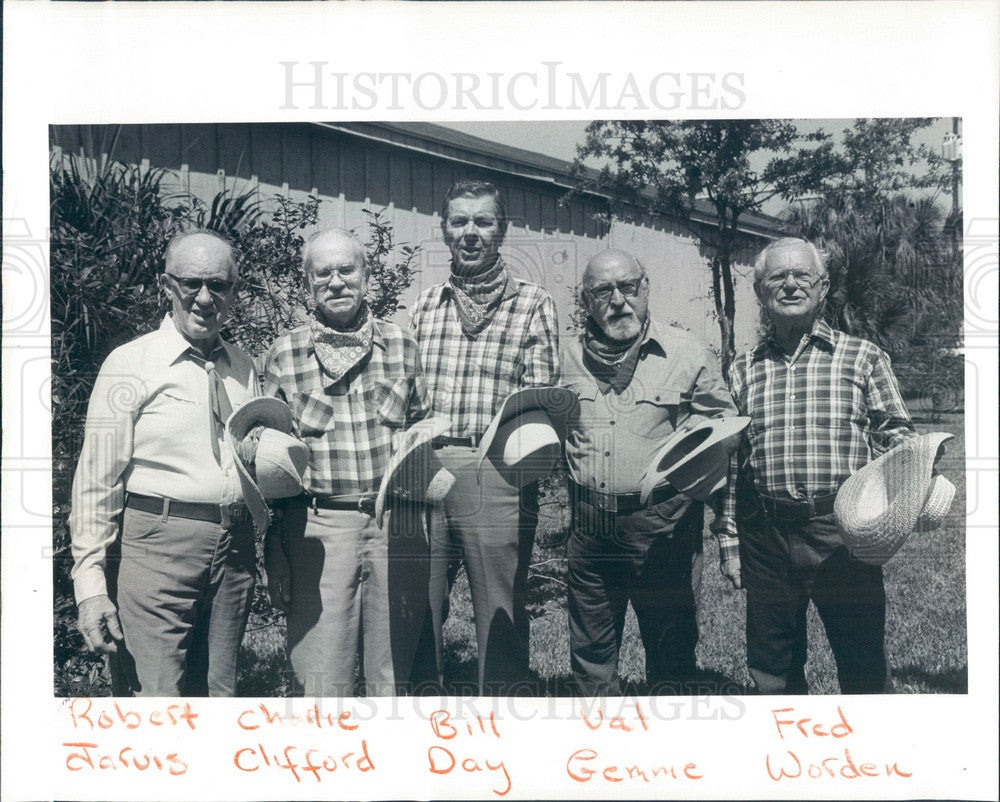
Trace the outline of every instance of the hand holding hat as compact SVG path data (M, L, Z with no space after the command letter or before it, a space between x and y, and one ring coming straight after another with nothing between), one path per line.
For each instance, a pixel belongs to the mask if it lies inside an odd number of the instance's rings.
M558 459L568 431L569 421L579 416L579 400L573 391L564 387L532 387L516 391L506 398L484 434L479 446L478 470L488 458L506 481L514 487L520 487L549 474Z
M738 445L740 433L750 424L750 417L709 418L689 428L677 430L656 454L648 467L640 488L640 501L644 505L655 488L668 482L679 491L693 499L703 501L725 485L730 457Z
M258 533L266 531L270 522L270 511L267 505L268 500L298 495L302 492L304 475L309 459L309 447L292 435L293 415L287 404L276 398L255 398L234 411L226 422L226 440L233 453L245 500Z
M408 500L430 503L437 503L443 500L455 482L455 476L443 466L433 449L432 442L434 438L447 432L451 425L450 420L439 417L432 417L416 423L393 439L395 448L383 476L375 504L375 515L377 526L382 527L389 494Z
M896 553L913 531L928 531L939 527L948 512L956 491L955 486L943 476L934 472L935 464L942 454L945 442L954 436L948 433L939 432L913 437L864 466L849 477L840 488L835 499L834 512L844 543L855 558L869 564L882 565Z

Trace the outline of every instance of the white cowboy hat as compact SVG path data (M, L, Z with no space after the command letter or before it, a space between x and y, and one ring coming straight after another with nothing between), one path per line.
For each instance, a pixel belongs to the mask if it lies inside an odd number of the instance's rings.
M270 511L267 505L267 500L299 495L303 489L303 478L309 459L309 447L292 435L293 417L290 408L280 399L269 397L254 398L234 411L226 422L226 440L232 450L247 505L258 531L265 532L270 522ZM241 458L238 446L247 434L258 426L264 426L257 442L252 467Z
M579 415L579 400L573 391L564 387L535 387L517 390L506 398L484 434L479 446L477 467L480 472L487 457L511 486L520 487L549 474L559 457L568 429L568 420Z
M894 555L913 531L928 531L938 527L948 513L956 491L955 486L943 476L933 473L935 463L943 451L942 445L954 436L940 431L910 438L858 470L843 483L835 498L834 513L844 543L855 558L868 564L881 565Z
M375 503L375 514L377 525L382 526L389 493L406 500L438 503L445 498L455 481L455 476L443 466L432 447L432 439L447 432L451 425L450 419L439 417L432 417L414 424L405 432L402 441L390 459L382 479Z
M750 417L709 418L688 429L683 429L673 435L656 454L647 469L640 488L640 503L645 504L653 490L664 483L668 483L684 494L694 499L703 501L726 484L730 457L738 445L740 434L750 423Z

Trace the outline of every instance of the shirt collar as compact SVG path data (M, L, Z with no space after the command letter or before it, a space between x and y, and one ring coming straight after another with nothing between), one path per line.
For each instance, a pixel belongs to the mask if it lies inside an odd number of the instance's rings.
M664 346L664 336L656 322L650 319L649 324L640 349L648 349L651 344L655 345L659 350L662 355L666 355L666 350Z
M161 322L158 332L160 336L160 345L162 354L167 364L174 364L192 349L191 343L185 339L176 326L172 316L168 313ZM220 338L210 357L217 361L231 362L229 351L229 345Z
M507 279L503 296L503 300L508 300L518 295L521 283L521 281L511 274L504 263L504 270L507 276ZM450 279L443 284L439 304L444 302L452 294L453 290Z
M810 331L805 337L812 342L830 349L834 348L834 329L822 318L817 318L814 322ZM766 353L777 354L784 358L784 352L780 345L774 340L770 333L766 340L758 345L753 352L753 360L755 361L763 357ZM800 340L800 347L796 349L796 353L801 353L802 346Z

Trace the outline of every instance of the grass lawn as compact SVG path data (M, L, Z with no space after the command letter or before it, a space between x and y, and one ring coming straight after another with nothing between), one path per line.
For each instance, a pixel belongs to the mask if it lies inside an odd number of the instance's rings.
M964 439L961 415L951 415L938 424L918 424L919 432L946 431L955 435L939 468L957 487L957 495L944 525L931 533L915 533L885 567L887 598L887 649L898 693L965 693L968 669L966 632ZM565 695L571 694L565 587L564 541L568 519L564 490L544 497L529 580L529 613L531 617L530 665L544 694ZM706 688L718 693L738 693L750 683L745 664L744 593L732 589L720 573L717 544L706 528L704 571L699 616L701 639L696 653ZM272 613L260 587L243 645L238 693L247 696L279 696L288 693L288 676L283 644L284 620ZM469 689L475 678L475 639L467 581L462 571L452 594L451 614L445 628L446 672L457 688ZM56 694L85 692L91 696L107 692L106 674L93 660L61 654L56 650ZM812 693L831 694L838 692L834 663L819 618L810 607L807 676ZM644 659L635 619L629 610L619 672L636 692L644 691ZM57 637L61 627L67 646L75 633L60 618L73 615L72 604L57 606Z

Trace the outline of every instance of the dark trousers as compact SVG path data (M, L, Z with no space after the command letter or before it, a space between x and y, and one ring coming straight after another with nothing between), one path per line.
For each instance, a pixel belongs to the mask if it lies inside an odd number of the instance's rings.
M659 505L629 514L605 512L579 499L572 500L572 528L567 546L569 623L572 670L579 694L587 696L619 694L618 664L627 605L630 601L636 615L645 652L648 693L678 693L694 676L697 639L696 604L701 583L703 505L679 496Z
M740 550L743 582L747 592L747 667L760 694L807 693L804 669L807 657L807 610L810 601L814 602L825 629L836 662L841 693L849 694L891 692L891 684L884 647L886 601L881 567L864 564L850 556L841 540L832 514L795 522L774 521L759 511L740 521Z

